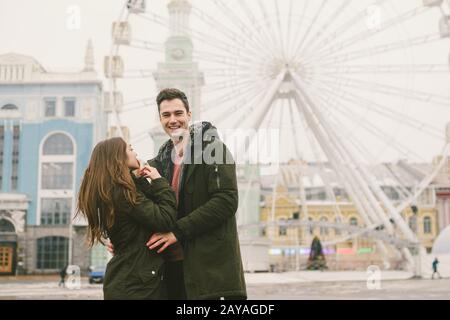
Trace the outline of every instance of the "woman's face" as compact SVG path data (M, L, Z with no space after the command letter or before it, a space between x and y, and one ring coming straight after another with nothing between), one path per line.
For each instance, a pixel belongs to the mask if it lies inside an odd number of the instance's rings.
M132 170L139 169L139 163L137 159L137 154L130 145L128 145L126 150L127 154L127 164L128 168Z

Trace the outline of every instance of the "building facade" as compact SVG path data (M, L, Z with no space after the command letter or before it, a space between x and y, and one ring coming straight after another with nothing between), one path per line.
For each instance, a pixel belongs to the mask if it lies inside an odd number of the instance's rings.
M350 236L346 228L336 228L332 225L352 226L365 228L364 222L350 198L336 180L330 179L334 194L334 199L330 198L323 181L313 168L325 165L311 163L303 166L310 168L312 174L306 174L302 178L304 189L304 200L301 201L297 162L280 166L280 178L275 190L274 177L261 177L261 190L262 198L260 216L261 223L260 233L270 241L270 264L276 270L300 270L306 267L311 242L314 236L318 236L323 245L329 268L336 270L343 269L347 270L356 269L364 270L370 265L384 265L391 268L402 268L402 259L390 248L389 266L378 250L374 237ZM450 180L446 174L450 167L450 161L436 179L440 184L433 183L417 198L416 202L402 212L402 216L429 254L432 249L434 241L445 226L446 218L449 208L447 203ZM409 165L399 164L381 164L370 171L376 173L381 187L394 205L401 202L398 187L385 184L383 173L387 165L406 181L410 181L411 186L417 185L422 177L415 176L412 169L420 167L420 171L432 172L432 164ZM309 226L299 223L306 220L313 223ZM332 169L326 169L333 177Z
M450 223L450 161L450 157L444 158L442 156L438 156L433 161L435 166L438 166L442 161L443 163L442 168L437 176L434 181L434 184L436 188L437 205L438 213L438 226L439 232L443 231ZM446 128L447 144L450 144L450 124Z
M0 55L0 274L35 273L48 273L57 271L67 264L74 264L85 270L91 263L90 251L85 244L86 224L80 220L73 220L76 204L76 198L82 176L89 160L92 149L96 142L106 136L106 116L102 108L102 85L95 72L91 42L86 49L85 66L81 72L69 73L50 73L37 61L31 57L13 53Z

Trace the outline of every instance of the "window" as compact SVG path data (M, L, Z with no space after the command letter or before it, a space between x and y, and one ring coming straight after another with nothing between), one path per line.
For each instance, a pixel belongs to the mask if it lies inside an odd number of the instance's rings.
M328 231L327 227L322 227L324 226L320 227L320 235L328 235ZM320 220L320 222L324 223L328 222L328 219L326 217L322 217Z
M15 228L13 224L9 221L5 219L0 219L0 233L3 232L15 232Z
M319 201L323 201L327 199L326 190L325 192L324 188L309 188L305 190L306 192L306 199L314 201L314 200Z
M314 229L311 223L309 226L309 231L310 235L312 235L314 231ZM310 223L314 220L310 217L309 216L308 220Z
M69 99L64 99L64 116L67 117L74 117L75 115L75 99L71 98Z
M62 237L46 237L38 239L37 244L37 269L62 269L68 262L68 255L69 243L68 238Z
M335 220L335 224L341 224L342 222L340 218L338 217L336 217ZM338 228L335 229L335 234L337 235L341 235L341 230Z
M42 189L51 189L55 190L62 189L71 189L73 180L73 163L42 163L42 167L41 172L42 175L41 186Z
M350 219L350 225L352 226L356 226L358 225L358 221L357 218L353 217Z
M349 200L349 198L345 190L340 188L335 187L333 189L336 199L341 201L345 201Z
M432 233L431 224L431 218L429 217L425 217L423 221L423 228L424 234L430 234Z
M18 110L18 107L12 104L7 104L1 107L3 108L0 109L5 110Z
M70 223L74 190L74 184L75 178L74 173L74 169L76 165L75 148L71 138L66 133L54 133L44 140L42 147L40 161L40 184L38 206L38 222L42 225L67 225Z
M294 212L293 215L293 219L295 220L299 220L300 214L300 212Z
M287 234L287 232L286 219L283 218L278 221L280 222L279 229L279 236L286 236Z
M56 133L47 138L44 144L43 149L43 155L69 155L73 154L73 146L72 142L68 136L60 133Z
M388 186L383 186L382 189L388 198L392 200L398 200L400 199L400 195L399 194L395 189L395 188Z
M318 194L318 199L324 201L327 199L326 191L322 189L321 190Z
M3 153L4 147L4 125L0 126L0 191L1 189L1 188L3 180L3 159L4 151Z
M55 117L56 115L56 99L52 98L49 98L44 100L45 110L45 117Z
M416 227L416 218L415 216L411 216L410 218L409 216L408 223L409 227L412 231L416 232L417 228Z
M20 126L18 125L14 125L13 130L13 143L12 164L11 185L11 190L16 191L18 187L18 177L19 155L19 150L20 130Z
M91 251L90 260L90 266L97 267L105 267L108 261L108 253L105 247L106 246L104 246L100 244L97 244L92 247Z
M41 225L67 225L69 222L71 210L71 198L42 198L41 201Z

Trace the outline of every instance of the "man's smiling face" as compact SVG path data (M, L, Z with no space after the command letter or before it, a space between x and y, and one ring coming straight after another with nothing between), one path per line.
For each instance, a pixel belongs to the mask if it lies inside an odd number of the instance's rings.
M189 123L191 119L191 112L187 112L185 107L181 99L176 98L172 100L165 100L160 103L160 121L162 126L164 130L169 136L173 138L178 136L182 136L185 131L189 129Z

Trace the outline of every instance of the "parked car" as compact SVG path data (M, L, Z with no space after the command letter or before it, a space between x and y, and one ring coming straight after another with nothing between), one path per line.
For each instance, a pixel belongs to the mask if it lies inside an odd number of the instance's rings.
M89 282L90 284L97 283L103 283L106 268L104 267L100 267L94 266L89 268Z

